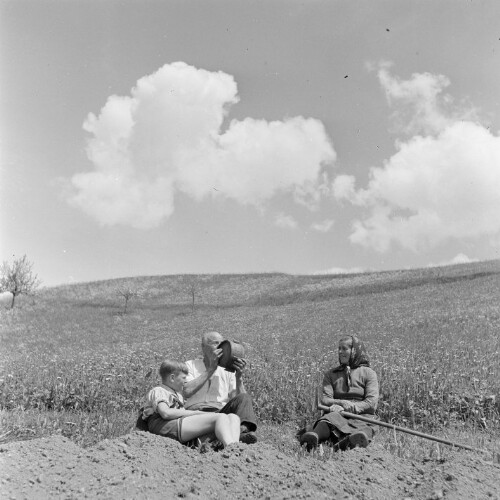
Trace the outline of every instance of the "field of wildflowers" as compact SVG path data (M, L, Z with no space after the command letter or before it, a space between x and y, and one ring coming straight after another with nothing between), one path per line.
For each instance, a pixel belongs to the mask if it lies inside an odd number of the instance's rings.
M345 276L291 276L282 274L143 277L64 286L42 290L36 298L24 298L14 310L1 310L0 440L14 440L60 432L85 445L129 431L145 393L158 382L157 368L163 358L188 359L200 355L200 333L213 329L246 345L249 365L245 384L253 396L260 420L296 427L315 416L315 394L323 371L337 363L336 345L340 335L355 334L365 341L382 390L378 413L383 420L427 432L455 428L484 433L496 433L500 428L500 261L492 261L449 267ZM142 292L129 301L126 315L116 291L121 285ZM196 279L195 309L188 286Z

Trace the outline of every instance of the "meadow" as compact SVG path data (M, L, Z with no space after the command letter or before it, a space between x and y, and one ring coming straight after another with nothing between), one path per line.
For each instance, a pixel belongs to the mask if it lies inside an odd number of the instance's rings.
M351 275L301 276L274 274L171 276L131 278L61 286L40 290L36 297L22 297L13 310L1 309L0 442L61 433L83 446L130 431L146 391L158 382L157 369L163 358L188 359L200 355L200 333L212 329L245 345L249 366L246 376L246 389L252 394L264 434L269 428L296 429L315 417L316 390L324 371L337 363L337 341L341 335L356 334L365 342L380 383L379 417L384 421L443 436L459 436L463 443L497 448L500 425L500 260L447 267ZM131 298L124 313L124 301L117 293L121 286L141 293ZM400 453L406 437L395 438Z

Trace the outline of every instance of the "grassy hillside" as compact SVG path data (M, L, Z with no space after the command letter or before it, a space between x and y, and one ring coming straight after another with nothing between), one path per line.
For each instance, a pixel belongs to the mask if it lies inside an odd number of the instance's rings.
M427 284L443 284L495 275L500 272L499 260L477 263L443 267L358 274L295 276L277 273L236 275L178 275L128 278L60 286L44 290L43 296L44 300L74 303L112 306L117 304L116 291L119 287L128 287L142 292L142 297L135 301L143 307L159 307L190 304L191 300L191 285L195 287L195 303L214 306L259 305L273 305L296 302L326 300L341 297L361 295L394 290L399 290Z
M42 290L36 298L22 298L14 310L1 310L1 420L10 438L59 431L85 442L121 432L129 425L146 391L157 382L156 369L163 357L186 359L199 355L200 333L213 329L246 345L248 361L247 387L252 393L261 419L295 426L314 415L314 393L323 371L337 362L336 346L339 336L353 333L365 340L381 385L380 416L385 420L429 431L437 428L466 427L494 432L500 428L500 338L500 260L480 263L427 269L335 276L293 276L281 274L176 276L131 278L63 286ZM123 286L142 293L129 301L127 314L123 313L123 300L116 291ZM195 289L195 306L192 310L191 288Z

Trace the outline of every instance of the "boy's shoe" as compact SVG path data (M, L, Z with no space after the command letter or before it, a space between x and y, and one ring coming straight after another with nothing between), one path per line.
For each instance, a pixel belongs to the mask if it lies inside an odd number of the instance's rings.
M240 438L239 441L245 444L254 444L256 443L258 439L254 431L249 431L240 434Z
M195 438L191 440L184 443L187 447L194 449L200 449L202 445L202 441L198 438Z
M317 447L319 442L319 438L316 432L310 431L311 432L306 432L301 436L300 440L300 444L302 445L306 444L306 450L309 451L316 448Z
M143 409L145 408L141 408L139 411L135 426L135 430L138 430L148 432L149 430L147 421L143 420L142 416L143 414Z
M218 440L215 440L211 442L211 446L213 451L218 452L224 449L224 447L223 443Z

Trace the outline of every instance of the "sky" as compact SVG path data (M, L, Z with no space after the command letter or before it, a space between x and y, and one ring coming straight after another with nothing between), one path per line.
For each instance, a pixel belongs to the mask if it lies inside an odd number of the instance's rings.
M338 273L402 269L500 258L500 2L492 1L373 1L297 0L25 1L3 0L0 7L0 262L27 255L44 286L133 276L196 273L284 272L293 274Z

